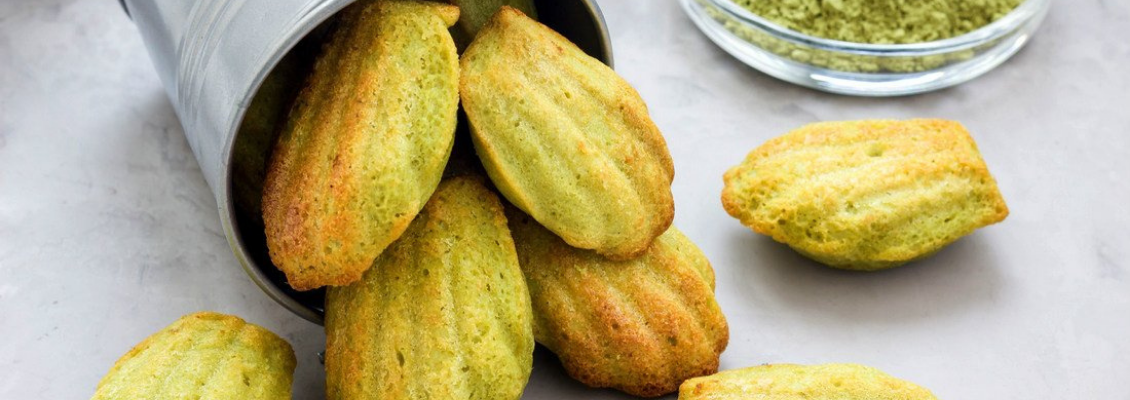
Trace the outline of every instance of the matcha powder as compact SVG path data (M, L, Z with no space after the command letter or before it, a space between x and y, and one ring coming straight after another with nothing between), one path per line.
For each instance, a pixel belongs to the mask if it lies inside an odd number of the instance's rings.
M949 38L966 33L986 25L1002 17L1024 0L732 0L737 4L775 23L809 35L831 39L859 43L892 44L918 43Z

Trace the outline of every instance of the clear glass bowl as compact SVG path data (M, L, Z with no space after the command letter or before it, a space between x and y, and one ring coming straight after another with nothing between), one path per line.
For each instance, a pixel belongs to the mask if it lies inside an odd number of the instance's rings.
M713 42L741 61L771 76L800 85L834 93L862 96L894 96L922 93L960 84L983 74L1004 62L1026 44L1043 19L1051 5L1051 0L1026 0L1007 15L988 25L963 35L943 40L911 44L864 44L825 39L808 35L780 26L745 9L729 0L680 0L691 19Z

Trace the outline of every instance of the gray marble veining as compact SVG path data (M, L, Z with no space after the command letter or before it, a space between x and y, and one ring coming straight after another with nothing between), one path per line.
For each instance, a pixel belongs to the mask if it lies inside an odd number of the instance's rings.
M1130 399L1124 380L1130 371L1130 90L1130 2L1094 0L1058 2L1032 43L1004 66L970 83L939 92L899 99L863 99L824 94L779 82L744 66L718 49L696 31L675 1L604 0L619 72L639 90L668 141L676 166L676 224L706 252L717 270L719 300L731 323L731 342L722 359L723 369L772 362L856 362L872 365L931 388L942 399ZM215 205L135 29L113 0L6 0L0 6L0 296L0 399L63 399L87 397L114 360L147 335L186 313L207 309L236 314L275 331L294 344L299 360L295 398L321 399L323 375L315 353L325 345L321 329L287 312L258 291L237 265L221 233ZM980 231L927 260L885 273L859 274L825 269L738 225L720 207L721 174L764 140L810 121L919 116L957 119L971 129L1013 212L1005 222ZM526 398L626 398L609 391L590 391L566 378L552 356L539 352Z

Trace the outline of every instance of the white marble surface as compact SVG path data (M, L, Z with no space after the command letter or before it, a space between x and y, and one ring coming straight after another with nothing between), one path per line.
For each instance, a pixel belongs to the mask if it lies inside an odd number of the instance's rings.
M1000 69L958 88L910 98L879 100L828 95L778 82L731 59L695 30L673 0L603 0L620 73L639 89L670 145L676 165L677 224L708 253L717 270L719 300L731 323L731 342L721 361L725 369L770 362L810 363L840 361L869 364L929 387L944 399L1130 399L1130 193L1130 2L1106 0L1059 1L1030 46ZM295 385L296 399L321 399L323 376L315 354L325 344L321 328L295 317L262 294L241 271L222 237L215 206L134 27L112 0L3 0L0 9L0 399L85 399L115 359L144 337L185 313L207 309L234 313L277 332L294 344L300 362ZM822 120L921 116L958 119L972 129L1013 213L1004 223L980 231L929 259L892 271L874 274L845 273L823 268L764 238L754 235L726 215L719 203L722 172L764 140L805 123ZM540 353L526 398L620 398L610 391L589 391L567 379L551 359Z

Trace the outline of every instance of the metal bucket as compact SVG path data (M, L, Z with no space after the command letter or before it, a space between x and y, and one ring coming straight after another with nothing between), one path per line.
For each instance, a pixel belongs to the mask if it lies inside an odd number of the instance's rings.
M120 0L139 29L161 80L184 129L187 140L216 199L223 229L236 257L250 277L266 294L291 311L308 320L321 324L324 294L322 290L299 292L289 288L283 276L269 260L261 218L234 204L233 193L248 189L233 181L233 167L241 162L233 150L245 115L264 82L284 59L300 65L311 65L324 29L333 23L333 16L354 0ZM536 0L535 4L541 22L563 34L592 56L612 66L611 46L602 14L593 0ZM269 155L269 144L256 150Z

